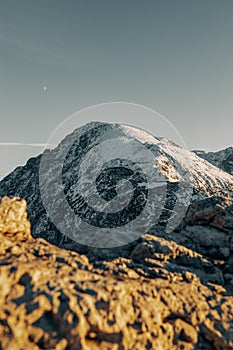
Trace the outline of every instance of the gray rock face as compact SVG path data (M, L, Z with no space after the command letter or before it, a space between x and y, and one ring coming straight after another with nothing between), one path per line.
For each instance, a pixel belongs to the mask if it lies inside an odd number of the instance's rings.
M201 218L201 214L195 214L189 208L188 216L180 223L191 202L204 207L204 216L209 215L209 205L215 213L217 203L213 202L210 206L207 198L214 197L220 198L222 210L230 205L233 195L233 177L198 156L193 152L188 151L163 138L158 139L147 133L125 125L102 123L95 122L88 124L69 135L54 149L28 161L26 165L18 168L0 182L0 196L18 196L27 200L29 219L32 225L32 236L41 237L56 245L92 255L102 254L106 257L117 255L119 251L127 251L127 246L112 249L110 252L104 249L86 247L85 242L101 228L101 240L109 228L116 229L117 237L116 243L122 243L121 236L129 235L128 243L132 242L149 228L151 233L174 240L207 255L216 251L216 245L211 248L207 245L215 244L214 240L207 240L214 232L224 237L221 241L220 256L229 257L232 247L230 241L232 234L231 224L222 225L218 223L221 215L210 225L208 219ZM144 209L148 201L148 192L154 196L146 214L136 227L131 225L124 230L125 223L130 225ZM77 240L76 232L71 232L74 227L78 228L78 234L85 232L85 241L81 245L82 239ZM113 236L107 236L103 246L108 247L107 243ZM114 208L114 199L120 198L119 204ZM129 182L130 186L124 188L124 180ZM231 209L227 214L230 224ZM204 233L200 235L200 228L204 228ZM100 245L96 236L96 248ZM155 225L146 227L150 221ZM91 225L89 232L86 224ZM90 187L91 180L95 185ZM118 184L122 186L119 191ZM68 236L63 233L68 231ZM113 203L113 207L108 205Z
M228 173L232 175L233 175L233 147L232 147L227 148L227 149L216 152L212 152L196 151L195 152L198 156L206 160L212 164L223 170Z

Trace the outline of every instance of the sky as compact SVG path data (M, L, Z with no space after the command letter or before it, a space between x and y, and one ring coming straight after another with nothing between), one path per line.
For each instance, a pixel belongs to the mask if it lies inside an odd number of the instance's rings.
M112 101L120 101L140 104L156 110L169 120L181 134L189 149L219 150L232 145L233 131L233 0L227 0L93 0L0 0L0 148L1 177L16 167L25 163L27 158L41 152L54 129L68 117L83 108L97 104ZM144 127L150 132L150 123ZM11 142L24 144L11 146Z

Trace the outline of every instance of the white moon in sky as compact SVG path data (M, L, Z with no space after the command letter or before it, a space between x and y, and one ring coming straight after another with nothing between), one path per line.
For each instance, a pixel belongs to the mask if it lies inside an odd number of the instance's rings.
M45 86L43 86L43 90L46 91L47 89L47 87Z

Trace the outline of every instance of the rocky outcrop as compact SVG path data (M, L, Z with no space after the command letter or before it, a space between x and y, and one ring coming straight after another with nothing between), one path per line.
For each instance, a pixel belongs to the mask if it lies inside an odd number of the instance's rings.
M222 350L233 349L233 295L224 286L224 279L220 261L207 258L196 252L174 242L151 235L145 234L127 251L104 260L102 255L93 260L74 251L61 249L40 238L35 239L30 234L30 225L27 219L25 200L14 197L13 199L3 198L0 209L0 348L13 350L26 349L102 349L161 349L165 350L178 349L190 349ZM202 226L207 228L207 221L218 225L217 216L221 217L221 209L216 209L215 214L210 214L205 218L203 207L197 212L193 206L186 218L186 224L192 225L195 217ZM227 229L228 221L224 225Z
M182 244L191 249L199 252L209 257L221 259L225 259L232 255L233 249L233 207L232 202L221 197L213 196L211 197L193 201L190 205L181 224L173 231L167 234L160 226L155 235L174 240L179 244Z

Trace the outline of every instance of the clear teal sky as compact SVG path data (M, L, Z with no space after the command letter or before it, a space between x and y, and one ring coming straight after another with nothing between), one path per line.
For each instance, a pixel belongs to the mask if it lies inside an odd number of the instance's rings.
M189 148L215 150L232 145L233 131L233 0L227 0L82 0L9 0L0 2L0 115L1 121L0 142L7 142L11 141L44 143L57 125L70 115L82 108L98 103L112 101L122 101L139 103L155 109L170 120L177 127ZM40 148L0 146L1 176L18 164L23 163L28 156L40 152Z

